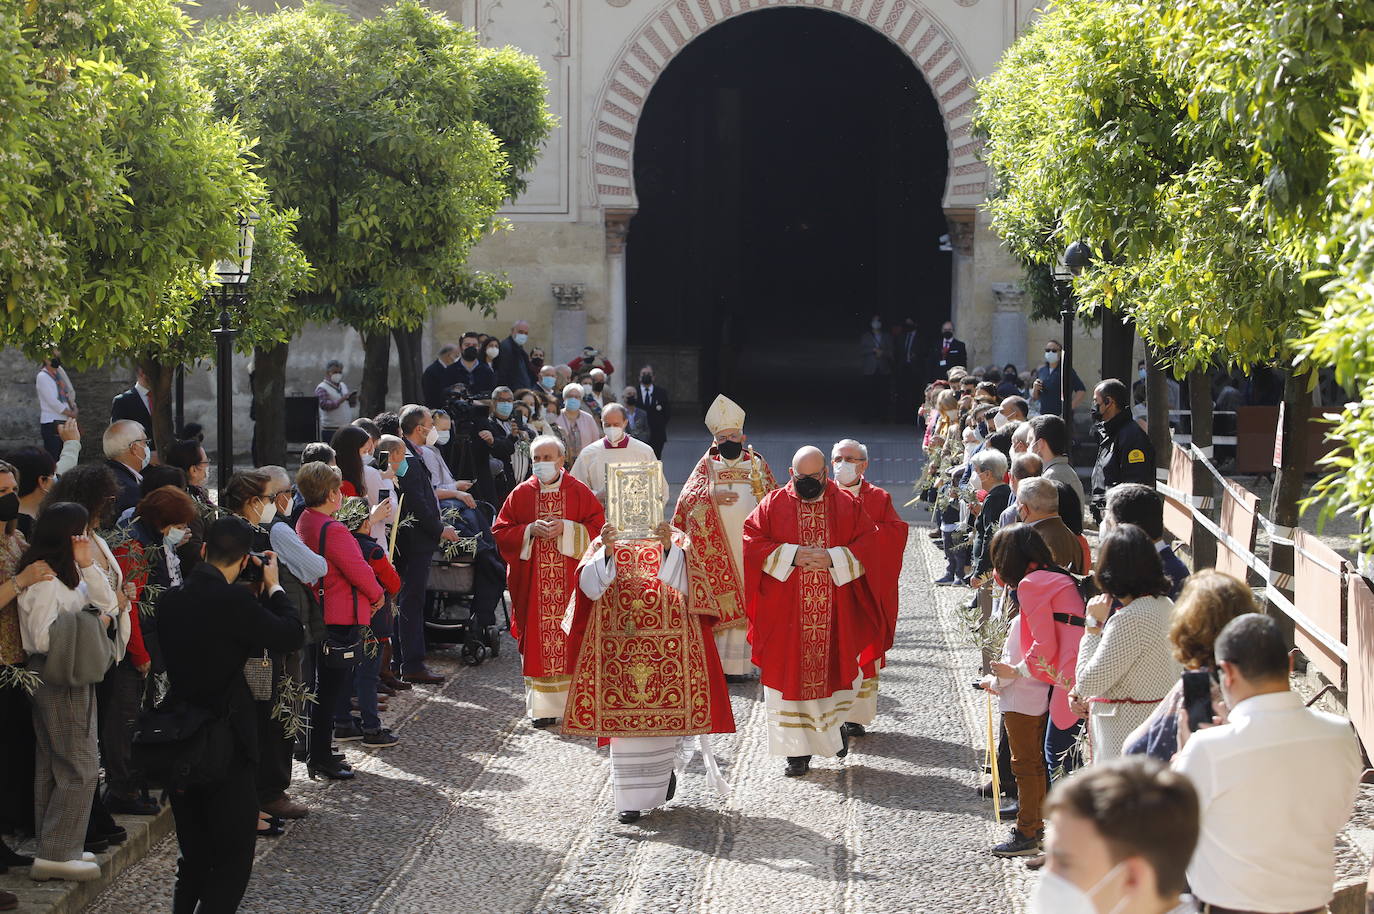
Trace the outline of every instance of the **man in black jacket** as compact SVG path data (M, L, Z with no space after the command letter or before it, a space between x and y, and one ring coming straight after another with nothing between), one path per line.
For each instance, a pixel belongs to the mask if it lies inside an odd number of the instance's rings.
M240 517L226 517L212 523L205 533L205 560L194 568L182 587L164 593L158 605L159 636L170 682L169 700L227 715L234 738L234 750L223 779L214 784L171 792L171 800L180 851L173 901L174 911L234 911L250 879L256 840L258 801L255 780L258 751L256 708L242 672L247 659L266 650L285 652L300 648L304 631L279 583L275 559L269 551L262 560L250 557L253 529ZM261 566L266 605L236 581L249 561Z
M1094 388L1092 416L1099 441L1097 457L1092 476L1091 509L1098 522L1102 519L1107 494L1113 487L1122 483L1137 483L1154 488L1156 480L1156 456L1148 435L1133 419L1130 411L1128 390L1119 379L1105 379Z
M137 369L135 385L114 397L112 401L110 423L114 423L121 420L132 420L138 422L146 429L152 429L150 386L143 369Z
M119 489L113 511L113 517L118 519L127 509L135 507L142 497L141 488L142 472L149 464L152 453L152 443L146 432L146 427L133 420L120 420L111 424L102 435L102 446L107 463L114 475Z
M942 325L941 340L936 344L932 358L931 380L945 380L949 369L955 367L966 367L968 362L967 345L954 336L954 327L951 321L947 321Z
M402 500L397 523L402 524L396 534L397 552L397 570L402 582L396 626L402 677L407 682L433 684L442 683L445 677L428 669L425 663L424 607L431 564L442 541L456 541L460 534L441 519L440 508L420 447L436 444L438 436L430 411L417 403L403 406L400 415L400 424L408 455L404 463L404 474L399 471L394 484Z
M535 372L531 366L529 357L524 347L528 341L529 331L529 323L520 319L512 327L509 336L499 342L500 353L494 364L497 384L517 390L533 388L535 382Z
M668 391L662 387L655 385L653 367L645 365L641 370L639 393L640 407L647 413L649 428L649 443L658 458L661 459L666 441L666 427L671 417L671 410Z
M449 343L441 346L434 361L423 371L421 382L425 405L432 409L443 409L446 405L446 389L452 383L449 379L450 367L459 356L459 347L455 344Z

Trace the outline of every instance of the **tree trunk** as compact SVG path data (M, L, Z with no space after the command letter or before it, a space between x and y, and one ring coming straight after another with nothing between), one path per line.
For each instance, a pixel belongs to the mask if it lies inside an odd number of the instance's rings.
M1161 364L1161 358L1154 350L1148 349L1146 356L1147 431L1156 454L1157 464L1160 468L1168 469L1172 458L1171 435L1169 425L1167 371Z
M1213 444L1213 405L1210 380L1205 369L1196 369L1190 373L1190 403L1192 435L1192 443L1209 455ZM1193 570L1215 567L1217 552L1216 538L1200 524L1195 521L1193 529ZM1196 465L1193 476L1193 494L1200 496L1213 496L1215 492L1214 478L1205 466Z
M176 365L166 364L157 358L149 357L140 360L138 364L148 379L152 404L153 429L146 430L154 440L154 448L159 455L164 454L174 441L174 431L172 417L172 389Z
M420 381L422 369L420 348L422 344L422 329L417 327L412 329L397 328L393 330L393 336L396 343L401 390L402 402L408 404L423 402L423 394Z
M1270 505L1270 514L1275 524L1287 527L1297 527L1300 517L1299 500L1303 492L1308 454L1307 426L1311 408L1308 374L1296 374L1290 369L1283 369L1284 381L1282 425L1278 432L1282 435L1282 460L1277 472ZM1271 544L1270 565L1273 571L1291 576L1294 571L1294 553L1292 545ZM1284 632L1288 645L1293 643L1293 621L1282 611L1270 606L1269 611ZM1292 586L1282 589L1291 600Z
M1115 378L1121 380L1129 389L1135 376L1133 357L1135 333L1133 321L1124 317L1121 312L1105 308L1098 309L1101 316L1101 375L1102 379Z
M364 348L364 368L360 394L360 415L370 417L375 416L385 411L388 392L388 382L391 342L390 335L384 331L362 333Z
M252 386L254 429L252 450L254 466L286 466L287 450L285 412L286 370L290 342L279 344L270 348L255 347Z

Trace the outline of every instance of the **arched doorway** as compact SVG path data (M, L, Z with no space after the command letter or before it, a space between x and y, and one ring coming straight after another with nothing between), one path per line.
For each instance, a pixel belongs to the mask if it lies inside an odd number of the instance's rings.
M878 30L847 16L809 8L774 8L743 14L712 26L678 51L654 83L638 119L633 148L633 178L639 205L627 239L627 348L630 355L677 350L696 360L699 390L681 390L680 399L707 398L722 390L747 402L755 415L793 418L817 410L853 408L859 377L859 337L875 312L891 325L912 317L925 346L950 312L951 263L937 239L948 230L941 203L947 187L949 148L941 108L911 57Z

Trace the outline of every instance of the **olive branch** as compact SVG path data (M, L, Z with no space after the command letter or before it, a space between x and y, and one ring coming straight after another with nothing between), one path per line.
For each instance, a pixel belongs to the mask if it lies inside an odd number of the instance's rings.
M13 688L22 689L27 695L34 695L42 681L38 673L25 667L0 664L0 688Z
M317 695L302 683L287 673L279 678L277 685L278 698L270 713L271 718L281 723L285 735L290 739L294 739L305 730L309 722L309 715L305 712L308 705L318 703Z

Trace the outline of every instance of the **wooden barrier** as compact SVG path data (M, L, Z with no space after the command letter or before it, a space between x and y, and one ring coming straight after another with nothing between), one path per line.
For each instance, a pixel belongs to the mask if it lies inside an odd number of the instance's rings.
M1191 505L1166 494L1164 509L1164 522L1166 529L1178 540L1191 547L1194 527ZM1189 451L1185 448L1174 442L1169 466L1167 486L1181 493L1191 493L1193 489L1193 463Z
M1374 746L1374 591L1367 580L1356 574L1349 574L1347 578L1349 666L1347 708L1350 717L1365 746Z
M1349 574L1349 566L1342 558L1313 535L1300 529L1295 531L1294 603L1309 621L1317 626L1331 639L1347 645L1347 589L1345 581ZM1314 666L1341 689L1347 688L1345 662L1329 648L1311 635L1300 622L1295 628L1295 643Z
M1235 543L1242 547L1250 554L1254 552L1257 530L1258 496L1238 485L1231 483L1224 488L1221 504L1220 527ZM1215 569L1244 581L1248 579L1247 573L1249 568L1248 556L1237 552L1228 540L1222 539L1217 543L1219 547Z

